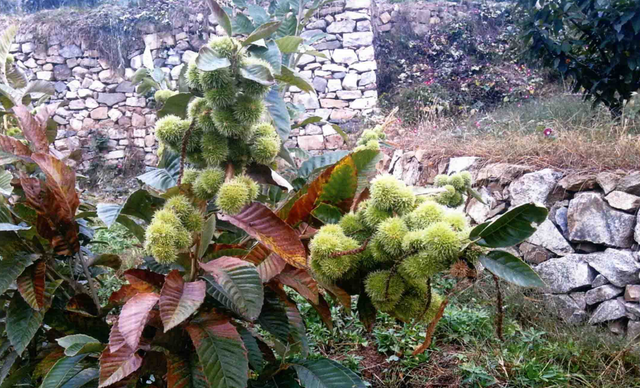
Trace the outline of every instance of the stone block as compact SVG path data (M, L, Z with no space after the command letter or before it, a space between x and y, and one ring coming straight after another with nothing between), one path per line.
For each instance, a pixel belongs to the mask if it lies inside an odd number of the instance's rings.
M363 47L357 50L357 53L359 61L363 62L370 61L374 60L375 56L374 46L366 46L368 47Z
M369 71L371 72L366 72L361 74L359 84L359 86L364 86L371 85L376 83L377 79L375 71Z
M562 174L551 169L542 170L526 174L511 183L509 187L509 192L512 206L517 206L522 204L531 202L535 203L546 204L549 196L556 186L558 180L561 178Z
M371 22L367 20L365 20L357 22L356 29L356 31L360 32L364 32L371 31L372 29Z
M140 115L136 113L133 113L131 118L132 126L135 127L144 127L146 122L144 116ZM144 132L143 135L137 137L142 137L144 136Z
M349 33L354 31L356 26L356 21L347 19L341 21L337 21L329 25L326 29L327 33L335 34L336 33Z
M593 305L608 300L612 299L623 293L623 289L616 287L612 285L606 285L588 290L585 294L585 300L587 305Z
M342 85L340 80L338 79L329 79L328 82L327 86L327 90L330 92L334 92L340 90L342 90Z
M344 108L348 106L349 104L348 102L334 99L320 99L320 104L322 108Z
M345 8L349 10L370 9L369 8L371 4L371 0L347 0Z
M343 63L349 65L358 61L358 56L353 49L337 49L333 51L332 56L333 61L337 63Z
M385 12L379 17L383 24L389 23L390 20L391 22L391 14L390 16L389 12Z
M349 67L350 70L355 70L359 73L372 71L377 69L377 65L375 61L366 61L364 62L360 62L351 64Z
M339 99L344 100L355 100L362 97L362 92L359 90L343 90L341 91L337 91L337 95Z
M589 288L597 273L589 266L583 255L573 254L563 257L554 259L550 259L542 263L535 268L536 271L547 285L550 292L557 293L566 293L574 291L578 291Z
M351 109L336 109L331 112L330 119L334 121L342 122L350 120L356 116L357 112Z
M146 105L146 99L143 97L129 97L127 98L126 99L126 104L127 106L138 107L145 107Z
M342 81L342 88L345 90L349 91L353 91L357 90L358 82L358 75L356 74L350 73L345 75L345 77Z
M109 152L106 157L106 159L111 160L124 158L125 156L125 150L116 150Z
M36 73L36 77L38 80L42 80L49 81L53 80L53 72L51 71L40 71Z
M577 194L570 202L567 215L569 238L572 242L589 242L614 247L628 248L634 243L634 232L635 216L613 209L603 200L600 194L591 192Z
M84 54L81 48L74 44L72 44L62 47L59 51L59 55L67 59L80 57Z
M373 32L354 32L352 33L345 33L343 36L343 40L342 44L344 48L356 48L366 46L371 46L373 42Z
M108 114L108 108L106 107L99 107L97 108L92 110L90 114L91 119L98 120L106 119L109 117Z
M316 96L308 93L297 93L293 98L294 104L299 104L303 105L307 109L316 109L320 107L318 99Z
M325 137L325 141L326 149L333 150L337 149L344 145L344 139L338 134L333 134L335 135L330 135Z
M610 248L603 252L599 252L583 255L584 260L594 269L599 273L606 277L609 282L618 287L624 287L629 284L636 284L640 283L639 275L640 273L640 263L637 261L635 253L629 251L612 249Z
M640 302L640 285L627 285L625 289L624 298L626 302Z
M102 104L105 104L110 107L127 100L126 95L123 93L99 93L98 96L98 102Z
M73 110L80 110L85 109L85 102L82 100L73 100L69 103L68 108L68 109Z
M299 136L298 141L299 147L306 150L322 150L325 148L324 141L324 137L321 135L312 135L308 136Z
M368 109L372 108L376 106L377 100L376 98L362 98L352 101L349 108L353 109Z
M640 206L640 197L638 196L621 191L613 191L606 195L605 199L611 207L628 212L635 212Z

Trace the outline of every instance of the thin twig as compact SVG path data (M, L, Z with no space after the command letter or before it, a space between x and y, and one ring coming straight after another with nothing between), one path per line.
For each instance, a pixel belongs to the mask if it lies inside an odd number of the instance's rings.
M370 239L368 238L364 241L363 245L357 248L351 250L345 251L340 251L332 253L329 257L334 258L349 255L354 255L363 252L366 248L368 244Z
M191 251L191 266L189 278L189 281L193 281L195 279L197 272L196 270L197 266L197 257L200 247L201 241L200 237L198 237L196 243L195 253Z
M433 321L430 322L428 326L426 335L425 340L418 348L416 348L412 354L414 356L421 354L430 347L435 329L439 321L442 317L444 313L447 303L448 305L449 299L443 300L437 313Z
M192 121L187 131L186 131L182 140L182 144L180 164L180 168L178 180L177 185L181 185L182 177L183 177L185 160L186 159L187 147L191 134L195 126L196 120L192 120Z
M496 333L499 339L504 342L503 331L503 303L502 294L500 286L498 277L494 274L489 271L492 275L495 284L497 295L497 307L496 305L497 310L496 323Z
M390 273L386 283L385 293L384 296L384 300L388 300L390 285L391 278L395 275L396 272L398 267L398 263L402 262L400 261L399 261L390 269Z
M232 163L228 163L226 168L225 175L225 182L226 182L230 181L233 177L235 173L234 167Z
M52 282L56 280L53 276L50 271L47 271L46 274L47 278ZM71 299L71 296L63 289L65 288L61 288L61 290L65 296L69 299Z
M84 274L87 279L90 290L91 296L97 309L99 315L101 312L101 306L98 298L93 279L90 274L88 266L83 257L81 250L79 250L77 254L78 256L78 260L81 262Z
M75 281L74 279L70 279L64 276L57 272L54 268L47 264L47 268L48 272L52 272L54 274L59 278L62 279L68 283L72 287L75 292L78 292L79 286Z
M431 278L427 278L427 293L428 291L427 298L427 302L423 311L419 319L421 321L424 317L428 311L431 306L432 300L431 282Z

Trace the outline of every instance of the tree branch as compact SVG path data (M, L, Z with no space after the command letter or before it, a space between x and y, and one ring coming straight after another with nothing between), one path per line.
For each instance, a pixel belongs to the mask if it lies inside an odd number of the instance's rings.
M496 326L496 333L499 339L504 342L503 331L503 303L502 294L500 286L498 277L494 274L489 271L493 278L495 285L497 293L497 302L496 309L497 307Z
M88 284L92 298L99 314L101 314L101 306L98 298L93 279L90 274L88 266L83 257L81 250L79 250L77 254L78 255L78 259L81 263L85 277L87 278Z
M363 252L366 248L368 244L370 239L368 238L364 241L363 245L357 248L351 250L345 251L340 251L332 253L329 257L334 258L348 255L352 255L357 254Z
M184 170L185 158L186 160L187 147L190 137L195 126L196 120L192 120L192 121L187 131L186 131L182 140L182 147L181 152L180 167L178 180L177 185L181 185Z

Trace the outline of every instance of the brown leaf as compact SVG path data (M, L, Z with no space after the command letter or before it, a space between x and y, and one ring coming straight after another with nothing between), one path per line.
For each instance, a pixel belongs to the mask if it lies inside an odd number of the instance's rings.
M148 270L138 269L131 269L124 272L124 277L130 283L132 287L143 293L155 292L159 292L162 288L165 279L164 275L159 274Z
M287 263L274 253L270 253L267 258L262 261L256 268L258 272L263 283L267 283L279 274L287 265Z
M0 135L0 150L7 153L20 157L25 158L30 158L32 153L28 146L16 139L5 135Z
M192 388L208 386L202 370L202 366L199 362L196 355L192 355L189 357L185 355L185 357L172 353L167 356L167 374L166 378L167 382L167 388Z
M125 284L117 291L112 293L109 298L109 305L120 305L125 303L135 295L141 292L136 288L130 284Z
M49 116L49 110L45 107L41 108L37 116L33 116L28 108L22 105L16 105L13 109L18 120L24 136L33 146L37 153L48 154L49 152L49 145L46 134L46 127Z
M352 204L351 209L352 211L356 211L359 204L364 201L368 199L369 199L370 195L369 187L366 187L362 192L358 194Z
M234 225L242 229L269 249L280 256L284 261L297 268L306 268L306 251L299 238L298 233L294 230L269 209L260 203L255 202L245 207L239 214L232 216L221 216L220 218L230 222Z
M267 258L271 253L271 251L261 243L257 243L249 252L249 253L242 257L243 259L252 263L257 266Z
M206 292L206 285L204 281L198 281L185 283L178 270L172 270L166 278L161 293L159 301L160 315L164 329L164 333L181 323L197 310L204 300Z
M128 346L133 349L137 349L143 330L145 326L151 310L159 300L160 296L154 293L140 293L131 298L123 307L118 320L118 329L126 341Z
M282 210L278 213L281 217L286 215L286 222L290 225L295 225L307 219L316 205L316 201L322 193L323 186L330 180L333 171L336 165L332 165L325 170L309 185L305 194L303 194L294 202L292 207L286 213Z
M48 352L36 366L33 372L33 377L37 379L44 378L46 375L55 364L57 362L64 356L65 349L61 347L57 346ZM55 341L52 342L55 343Z
M74 296L69 300L66 306L66 310L74 312L87 317L94 317L98 316L98 312L97 308L94 303L92 298L87 294L81 293Z
M319 303L315 304L311 303L312 307L316 310L325 324L329 330L333 330L333 324L332 320L330 307L322 295L319 295Z
M40 260L26 269L18 278L17 281L18 290L25 301L35 310L39 310L43 308L45 304L45 286L46 264L44 260Z
M301 295L312 303L319 304L319 295L318 284L306 270L302 269L298 269L288 266L275 278L282 283L296 290Z
M351 297L346 291L334 284L328 283L322 283L321 281L320 285L333 297L348 310L352 309L351 308Z
M118 382L138 370L142 364L143 359L132 349L125 345L115 352L110 351L109 347L105 348L100 358L100 366L99 387L105 387Z
M116 352L122 347L127 345L126 341L120 332L118 328L118 321L116 320L111 329L109 339L109 348L112 353Z
M75 220L75 214L80 203L78 194L75 189L75 173L61 161L49 155L43 154L34 154L30 157L41 169L47 178L44 184L40 180L23 176L19 178L29 206L36 210L37 216L36 226L39 234L51 242L56 254L63 255L72 255L79 251L78 226Z

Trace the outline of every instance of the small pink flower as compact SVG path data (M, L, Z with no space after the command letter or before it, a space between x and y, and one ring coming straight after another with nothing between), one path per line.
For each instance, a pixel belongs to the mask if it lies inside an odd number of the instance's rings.
M478 127L480 127L480 122L478 121L475 122L476 127L480 128Z
M544 129L543 133L545 137L548 137L552 135L553 134L553 130L551 128L547 128L545 129Z

